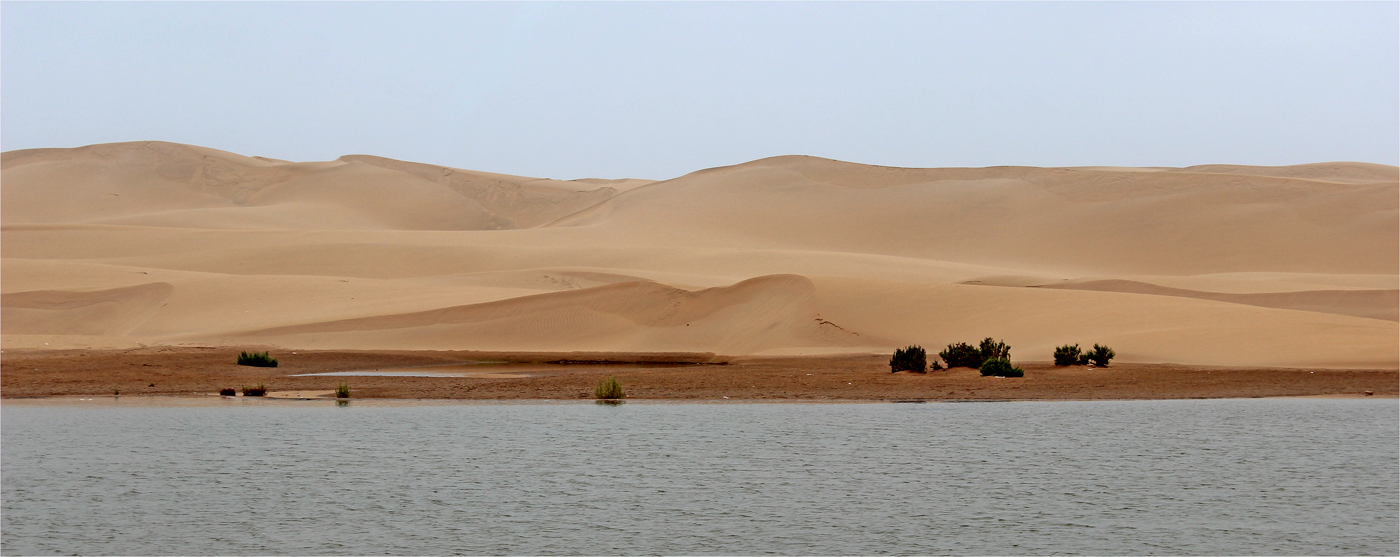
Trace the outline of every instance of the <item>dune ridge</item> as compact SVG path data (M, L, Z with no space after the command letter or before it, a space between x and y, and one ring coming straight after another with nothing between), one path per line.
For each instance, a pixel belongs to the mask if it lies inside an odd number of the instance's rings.
M344 348L357 346L368 337L390 340L398 345L424 349L447 349L469 338L471 343L494 350L549 351L601 350L627 352L660 345L675 351L744 354L785 347L858 346L857 336L817 316L813 282L796 274L756 277L730 286L688 291L649 281L626 282L418 312L314 323L254 331L234 336L235 340L253 343L288 337L302 339L305 346Z
M1400 290L1316 290L1270 293L1218 293L1167 287L1129 280L1098 280L1089 281L1039 285L1035 287L1134 293L1204 299L1264 307L1357 316L1392 321L1400 321Z
M882 352L911 342L934 347L991 336L1008 340L1017 359L1047 361L1055 344L1111 342L1124 361L1260 366L1400 368L1400 168L1344 161L1268 168L1215 164L1179 168L897 168L788 155L698 171L667 180L530 178L362 155L317 162L295 162L155 141L7 152L0 156L0 341L5 348L259 345L288 348L674 352L771 355Z

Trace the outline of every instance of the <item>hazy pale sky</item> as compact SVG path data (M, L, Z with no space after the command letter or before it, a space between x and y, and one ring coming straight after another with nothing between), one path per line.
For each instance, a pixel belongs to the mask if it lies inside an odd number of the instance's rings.
M345 154L366 154L487 171L553 178L670 178L700 169L784 154L802 154L891 166L1091 165L1176 166L1217 163L1277 165L1344 160L1400 165L1400 2L1105 3L739 3L562 3L2 2L0 6L0 150L72 146L121 141L164 140L296 161L330 160Z

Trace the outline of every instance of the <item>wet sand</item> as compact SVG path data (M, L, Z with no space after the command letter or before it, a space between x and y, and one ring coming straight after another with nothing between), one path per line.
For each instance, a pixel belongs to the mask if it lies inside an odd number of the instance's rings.
M808 357L716 357L710 354L602 353L526 353L419 351L272 351L279 362L277 369L239 366L233 362L241 348L156 347L130 350L3 351L0 355L0 394L3 398L102 395L215 395L222 389L264 383L272 395L327 398L341 381L350 384L353 398L418 399L551 400L591 398L593 387L605 376L616 376L632 399L687 400L1030 400L1155 399L1308 396L1400 396L1400 372L1394 370L1242 368L1160 364L1116 363L1107 368L1057 367L1048 362L1015 362L1026 370L1025 378L982 377L976 370L962 368L924 373L889 373L888 355L851 355ZM510 366L483 366L482 371L444 377L379 376L319 376L303 374L414 369L464 369L438 367L479 361L510 361Z

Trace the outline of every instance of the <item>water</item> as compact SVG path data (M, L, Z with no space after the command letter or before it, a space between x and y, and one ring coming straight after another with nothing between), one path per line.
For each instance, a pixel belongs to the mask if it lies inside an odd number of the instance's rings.
M3 405L3 525L0 548L7 554L1081 554L1395 554L1400 551L1398 401L1317 399L939 404L568 404L400 404L223 400L199 403L124 399Z

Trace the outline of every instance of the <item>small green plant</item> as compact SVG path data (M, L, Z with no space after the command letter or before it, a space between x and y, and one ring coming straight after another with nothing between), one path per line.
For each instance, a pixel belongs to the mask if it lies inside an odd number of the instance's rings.
M1064 345L1056 348L1054 354L1054 364L1057 366L1065 366L1082 365L1088 362L1087 354L1083 354L1078 344L1072 345Z
M902 371L913 371L919 373L924 373L927 367L926 356L926 351L921 347L916 345L912 345L905 348L897 349L890 360L890 365L892 373Z
M960 367L979 368L982 364L984 360L979 349L966 343L957 343L955 344L949 344L945 350L939 353L939 357L945 362L949 368Z
M268 352L247 352L245 351L240 353L237 359L237 365L260 367L277 367L278 363L277 359L270 356Z
M250 396L265 396L266 392L266 387L262 382L253 387L245 386L241 387L242 392L245 397Z
M1110 360L1117 355L1110 347L1095 344L1092 350L1087 355L1087 359L1095 365L1102 367L1108 367Z
M993 358L985 361L980 368L980 372L982 376L1014 377L1024 377L1024 370L1018 367L1013 366L1008 360L1000 358Z
M342 382L337 385L335 392L336 398L349 398L350 394L350 389L347 382Z
M619 400L625 398L625 394L621 385L614 376L610 376L605 379L601 380L595 388L594 393L595 398L601 400Z
M1010 347L1003 341L995 341L990 337L986 337L980 344L979 351L984 361L991 359L1002 359L1009 360L1010 354Z
M114 389L114 396L119 396L119 389Z
M221 388L220 393L221 396L236 396L236 390L232 388Z

